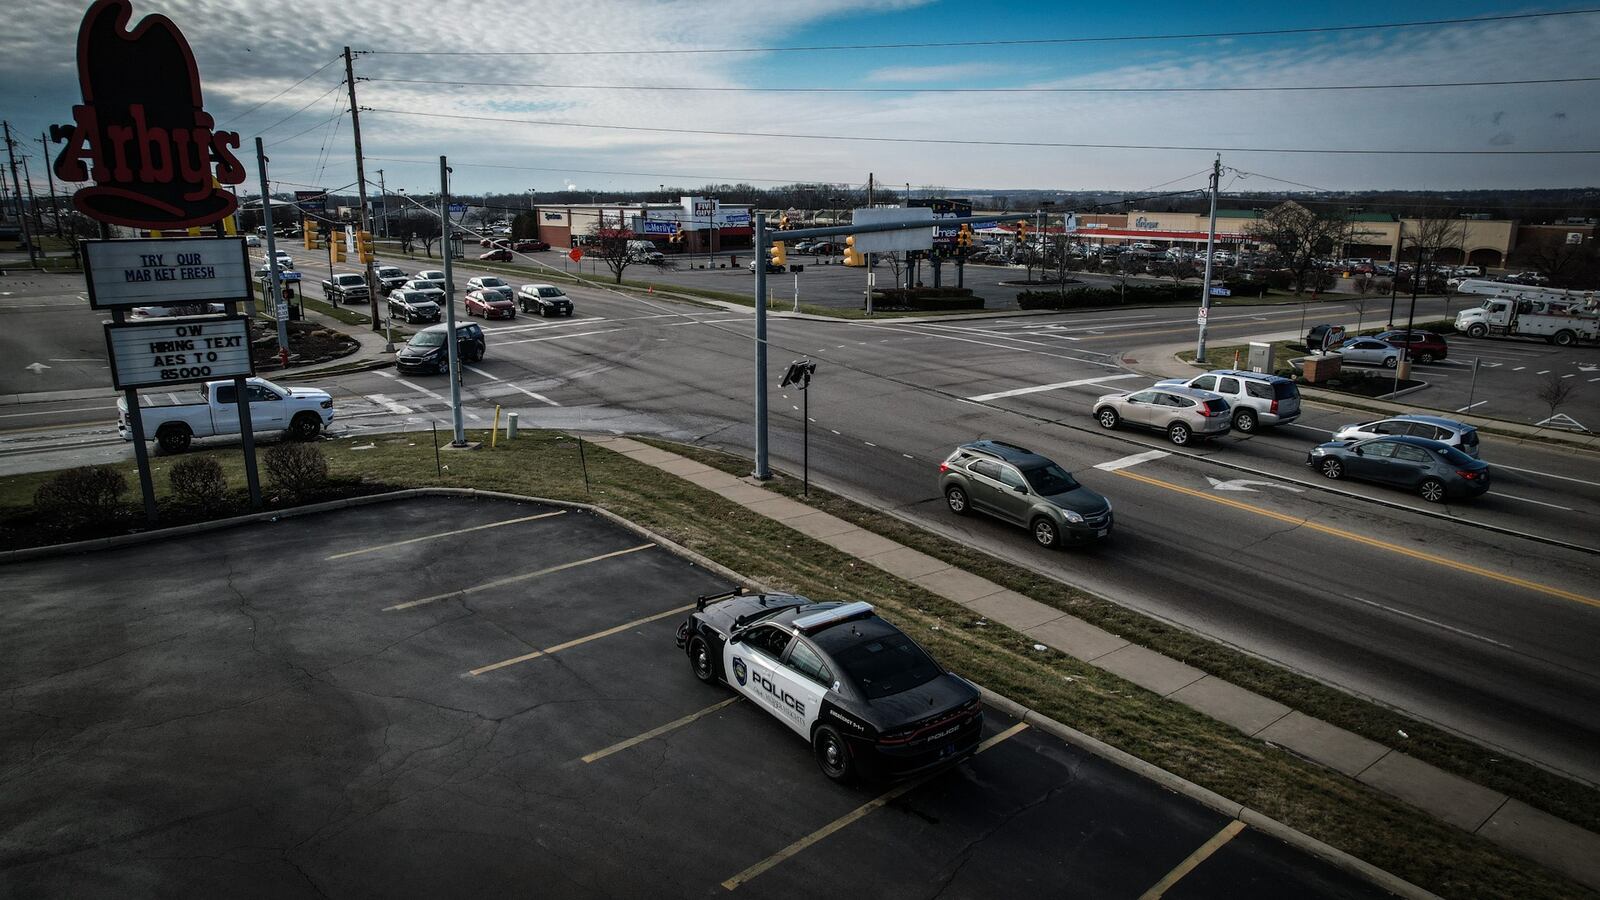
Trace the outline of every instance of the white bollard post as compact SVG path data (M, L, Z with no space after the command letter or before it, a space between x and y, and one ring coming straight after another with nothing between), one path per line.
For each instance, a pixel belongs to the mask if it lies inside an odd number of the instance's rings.
M513 439L517 436L518 416L518 412L510 412L507 416L505 430L507 440Z

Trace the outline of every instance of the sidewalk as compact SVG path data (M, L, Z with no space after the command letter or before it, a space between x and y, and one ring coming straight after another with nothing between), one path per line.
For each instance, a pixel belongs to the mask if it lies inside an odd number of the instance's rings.
M1409 804L1441 820L1550 867L1600 890L1600 836L1392 749L1333 726L1128 641L1077 618L761 486L675 454L623 437L596 437L591 442L675 475L967 608L973 612L1260 739L1339 772Z
M1486 432L1510 436L1518 439L1588 449L1600 449L1600 434L1552 431L1524 423L1380 399L1348 395L1301 385L1302 399L1328 407L1375 412L1379 415L1396 415L1428 410L1474 426ZM1187 378L1211 368L1232 367L1232 358L1211 358L1208 367L1180 360L1176 354L1194 349L1193 341L1156 346L1133 353L1123 353L1118 360L1125 366L1154 378ZM1275 334L1254 339L1269 341L1298 340L1297 334Z

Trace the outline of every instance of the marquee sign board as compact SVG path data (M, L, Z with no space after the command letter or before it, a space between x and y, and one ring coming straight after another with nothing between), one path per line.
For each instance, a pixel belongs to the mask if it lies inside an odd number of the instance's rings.
M238 237L224 238L175 238L84 241L84 266L91 307L101 309L154 305L172 306L205 301L246 302L253 300L249 262L244 240Z
M107 323L105 330L114 386L119 390L176 385L255 374L248 339L248 323L244 316L175 320L153 324L116 325Z

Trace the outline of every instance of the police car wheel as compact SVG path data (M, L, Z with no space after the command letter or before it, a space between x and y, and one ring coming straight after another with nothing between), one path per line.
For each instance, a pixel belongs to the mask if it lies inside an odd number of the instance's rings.
M825 775L835 782L845 784L853 782L856 776L856 769L844 739L832 726L822 725L817 728L813 738L813 748L819 766Z
M697 635L692 637L688 645L688 653L692 670L699 681L708 684L715 683L715 672L710 649L703 637Z

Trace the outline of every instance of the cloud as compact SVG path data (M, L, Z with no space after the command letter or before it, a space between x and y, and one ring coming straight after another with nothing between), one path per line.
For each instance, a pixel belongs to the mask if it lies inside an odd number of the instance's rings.
M944 65L886 67L873 70L866 75L866 81L881 83L945 82L1013 73L1018 69L1012 65L974 62Z

